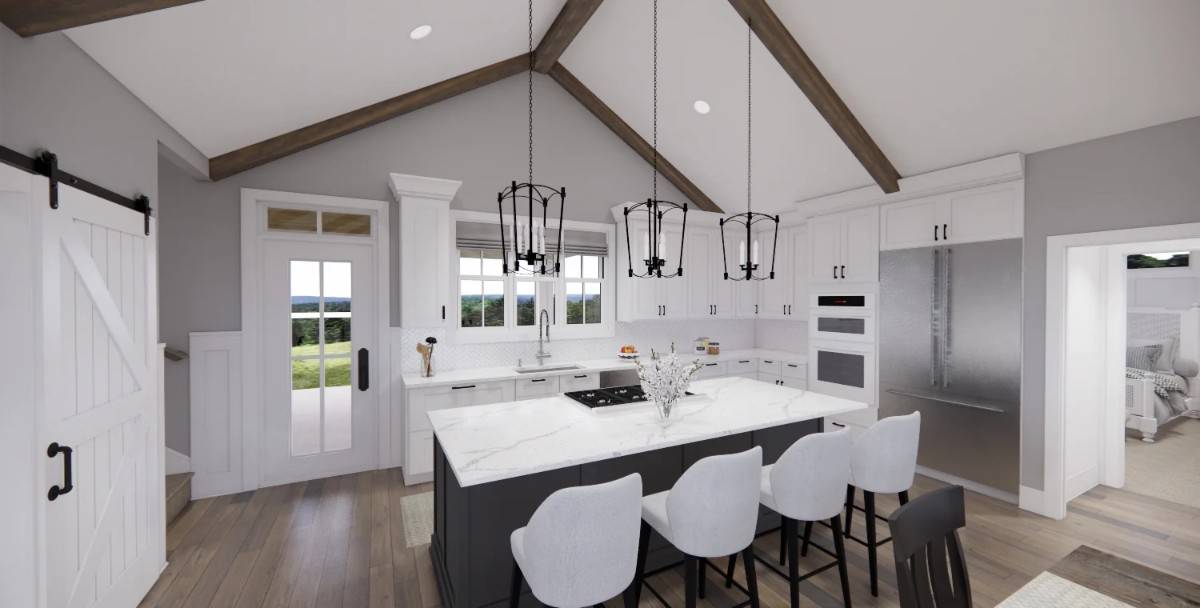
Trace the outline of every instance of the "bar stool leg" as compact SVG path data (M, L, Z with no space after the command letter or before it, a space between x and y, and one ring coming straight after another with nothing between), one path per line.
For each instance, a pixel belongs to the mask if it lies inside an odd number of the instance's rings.
M780 566L785 565L787 560L786 555L787 540L788 534L786 522L787 518L782 518L781 520L779 544L779 553L778 562Z
M877 551L876 540L875 497L873 492L864 491L865 511L869 563L870 583L871 592L873 596L878 596Z
M744 568L746 572L747 588L750 595L751 608L759 608L759 598L756 575L753 550L752 544L743 549L743 556Z
M733 577L738 555L736 553L730 556L725 577L725 588L732 588Z
M519 605L523 581L523 576L520 567L514 559L513 565L510 592L509 608L518 608Z
M696 608L697 603L698 581L698 567L697 558L685 555L685 604L686 608Z
M841 527L840 516L835 516L831 521L831 527L834 540L835 551L838 561L838 567L842 590L844 604L845 608L851 608L851 602L849 582L847 567L847 561Z
M650 525L643 520L641 524L638 553L636 568L635 579L632 585L634 589L634 604L637 605L640 601L640 597L643 586L644 575L650 537L652 529Z
M705 599L706 595L706 580L707 560L700 558L698 568L699 572L698 577L698 595L700 599Z
M906 505L909 500L908 491L907 490L899 492L899 501L901 506Z
M799 561L798 556L797 521L789 518L784 518L784 524L787 531L787 551L789 579L790 606L799 606Z
M854 486L847 486L846 500L845 504L846 508L845 535L850 537L853 517L854 505L855 490Z
M623 593L623 598L624 608L637 608L636 587L631 584Z
M805 526L803 540L803 544L799 554L802 556L807 556L808 547L810 543L810 539L813 527L813 522L809 521L810 522L805 522Z

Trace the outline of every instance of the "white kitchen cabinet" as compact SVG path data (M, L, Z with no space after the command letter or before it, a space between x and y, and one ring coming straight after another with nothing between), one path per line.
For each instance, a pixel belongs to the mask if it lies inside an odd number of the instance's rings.
M807 388L807 365L802 362L791 360L785 360L782 362L780 382L781 385L804 389Z
M758 360L754 358L741 359L731 360L727 362L727 373L730 375L757 375Z
M775 279L757 282L760 286L760 307L759 318L794 320L807 320L808 312L807 298L809 277L809 263L808 231L806 226L792 226L779 229L778 242L775 263Z
M450 202L461 185L459 181L398 174L392 174L390 186L398 202L399 220L399 265L401 326L411 328L433 328L445 326L448 315L452 317L451 274L451 251Z
M428 412L442 409L511 401L515 400L514 381L496 381L411 389L406 391L406 445L403 472L406 485L428 482L432 479L432 460L433 432L427 416Z
M583 390L593 390L599 388L599 372L588 372L586 373L576 373L559 377L559 388L560 392L571 392Z
M560 392L560 384L558 376L548 376L546 377L522 378L515 381L514 394L516 400L523 400L534 399L554 395Z
M890 250L956 244L1021 237L1023 233L1024 188L1022 182L1011 182L943 194L881 206L880 214L881 250Z
M689 316L693 318L734 318L738 315L734 296L735 282L723 279L724 261L721 246L721 237L719 229L707 228L689 228L686 236L687 256L685 260L685 276L688 287L688 304Z
M695 379L698 380L722 377L727 376L727 370L725 362L719 361L713 362L706 362L698 373L696 374Z
M879 230L879 209L875 206L810 219L808 226L810 281L814 284L861 282L876 282L878 278Z
M619 256L618 261L618 320L625 321L672 318L679 319L689 317L689 286L687 282L691 261L686 256L683 261L685 275L668 278L649 278L629 277L624 239L618 239ZM668 261L662 270L664 274L676 274L680 263L682 230L680 226L667 225L663 229L664 244L659 255ZM630 243L634 250L633 268L635 272L644 272L645 245L648 241L649 227L645 222L630 221ZM620 224L619 229L624 230L624 226Z

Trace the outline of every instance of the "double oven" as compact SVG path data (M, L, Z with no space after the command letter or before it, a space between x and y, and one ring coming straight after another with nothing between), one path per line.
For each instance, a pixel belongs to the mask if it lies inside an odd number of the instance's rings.
M870 404L876 404L877 309L877 291L868 286L857 290L810 294L809 345L809 389L824 393Z

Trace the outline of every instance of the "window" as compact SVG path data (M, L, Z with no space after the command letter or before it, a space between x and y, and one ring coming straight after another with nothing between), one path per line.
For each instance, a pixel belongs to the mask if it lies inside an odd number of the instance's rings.
M372 218L371 214L271 207L266 210L266 224L268 230L315 234L359 236L372 236L371 227Z
M460 323L463 328L480 327L503 327L505 323L505 278L502 271L502 262L499 251L472 249L464 249L460 251L459 264L460 304Z
M351 417L351 345L352 271L350 262L291 260L290 265L292 403L291 408L291 454L297 456L348 449L352 448Z
M603 256L589 255L569 255L565 258L564 271L565 283L566 321L567 325L602 324L602 287L604 260Z
M1166 252L1164 253L1155 253L1135 254L1127 256L1127 269L1174 268L1187 268L1190 264L1190 252Z

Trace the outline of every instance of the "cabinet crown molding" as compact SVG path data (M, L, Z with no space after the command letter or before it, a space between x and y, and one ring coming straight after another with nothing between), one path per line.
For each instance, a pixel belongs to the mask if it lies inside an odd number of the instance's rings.
M457 180L402 174L391 172L389 183L390 189L398 201L404 196L419 197L448 201L452 200L463 183Z
M808 217L897 202L972 188L1024 179L1024 154L1012 153L1006 155L938 170L900 179L898 192L889 194L882 193L876 185L819 197L797 201L798 212Z

